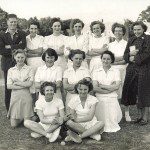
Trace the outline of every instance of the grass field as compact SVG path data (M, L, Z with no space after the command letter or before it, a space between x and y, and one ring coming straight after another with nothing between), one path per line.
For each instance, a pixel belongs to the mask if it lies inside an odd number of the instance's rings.
M122 128L119 132L115 133L106 134L102 135L102 141L98 142L90 139L87 139L83 140L82 144L66 143L65 147L59 144L62 142L58 140L57 142L53 143L49 143L47 139L43 137L38 139L34 139L30 137L30 133L29 130L22 126L19 127L15 129L10 128L10 123L8 119L6 117L6 112L4 104L4 87L0 85L0 150L150 150L150 143L144 141L144 137L150 132L150 124L143 126L127 123L123 119L120 124L121 128ZM137 108L133 107L131 112L132 118L136 117L136 109Z

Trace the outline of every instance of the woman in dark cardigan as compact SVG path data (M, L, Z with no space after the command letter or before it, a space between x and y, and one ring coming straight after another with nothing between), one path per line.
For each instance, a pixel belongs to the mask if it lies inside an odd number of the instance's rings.
M147 26L142 22L135 22L132 27L134 32L135 36L131 37L128 42L124 55L125 62L129 63L129 64L126 70L126 75L123 90L121 103L125 105L126 106L125 113L125 117L129 119L130 121L129 110L129 105L134 105L137 103L138 108L140 113L138 119L134 122L136 123L140 123L138 124L143 125L147 124L148 113L148 109L150 106L150 85L149 87L150 79L150 36L143 33L147 30Z

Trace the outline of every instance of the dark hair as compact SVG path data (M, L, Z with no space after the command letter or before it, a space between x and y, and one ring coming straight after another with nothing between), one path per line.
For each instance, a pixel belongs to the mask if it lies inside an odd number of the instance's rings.
M106 54L110 55L111 59L111 63L114 63L115 59L115 58L114 54L110 51L107 50L105 51L101 54L101 60L104 54Z
M26 50L21 49L17 49L13 51L13 57L17 55L19 53L23 53L26 57L27 55L25 51Z
M92 27L97 24L99 24L101 29L101 33L103 33L105 29L105 27L104 23L103 23L99 21L93 21L92 23L91 21L90 27L92 34L93 32L93 31Z
M82 20L78 19L74 19L71 27L73 30L74 25L77 23L81 23L82 25L82 29L84 26L84 24Z
M29 23L29 29L31 25L36 25L39 30L40 28L40 23L37 21L33 21Z
M80 85L84 85L88 86L89 90L88 92L92 91L93 89L93 85L91 81L89 81L85 78L84 78L78 82L75 86L74 89L76 94L77 93L78 95L78 90L77 90Z
M61 20L59 19L61 18L52 18L51 20L50 27L52 27L55 22L60 22L61 26L61 28L63 28L63 24Z
M7 16L7 20L9 20L11 18L16 18L17 20L17 15L13 14L8 14Z
M54 56L55 57L55 61L57 61L58 57L58 55L56 51L54 49L48 48L42 55L42 60L45 61L46 54L49 56Z
M72 62L72 58L77 54L82 54L84 60L85 58L85 52L78 49L74 50L71 50L68 56L68 57Z
M137 21L133 23L132 26L132 31L134 27L135 26L140 25L144 30L145 33L147 29L147 26L141 21Z
M122 28L123 34L124 36L126 32L126 29L124 25L123 24L115 23L112 25L111 31L112 29L113 35L115 31L115 29L116 27L121 28Z
M42 84L40 88L40 91L41 95L45 95L45 87L49 86L53 87L54 91L55 94L56 92L56 84L53 82L46 82L42 83Z

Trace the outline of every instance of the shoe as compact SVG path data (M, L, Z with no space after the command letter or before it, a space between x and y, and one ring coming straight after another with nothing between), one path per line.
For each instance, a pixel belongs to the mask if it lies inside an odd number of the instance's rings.
M132 121L134 124L139 123L142 121L142 118L138 118Z
M40 134L35 132L32 132L31 135L31 137L36 138L37 138L44 136Z
M76 133L70 130L68 132L69 137L70 135L71 141L72 141L76 143L81 143L82 141L81 137Z
M101 135L99 134L95 134L89 137L93 139L95 140L98 141L102 140L101 139Z
M57 137L58 138L60 131L61 127L58 128L54 131L49 139L49 143L50 141L51 143L55 141L56 141Z
M139 123L139 125L143 126L144 125L148 124L148 122L149 121L145 120L142 119Z
M126 122L131 122L131 117L128 115L126 115L125 118Z
M65 142L69 142L73 140L70 138L72 137L68 136L65 138Z

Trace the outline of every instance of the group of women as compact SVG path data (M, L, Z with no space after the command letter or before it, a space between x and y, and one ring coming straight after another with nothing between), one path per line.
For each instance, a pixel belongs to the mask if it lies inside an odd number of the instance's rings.
M112 25L112 31L115 37L115 41L110 43L107 37L103 35L106 26L101 21L93 21L90 26L91 34L83 35L82 31L84 24L80 19L76 19L73 21L72 28L74 35L69 37L64 36L61 32L62 23L60 19L54 18L50 24L54 34L44 37L38 35L39 24L35 22L32 22L29 27L30 34L26 37L27 43L26 50L17 49L14 53L14 58L16 62L16 66L8 70L7 88L12 90L10 107L8 112L8 116L11 120L11 126L16 127L24 120L24 125L32 131L31 136L35 138L43 136L47 137L50 142L54 142L63 131L64 127L68 129L67 130L65 141L73 141L79 143L81 142L83 138L90 137L98 141L101 139L101 132L115 132L121 129L118 123L119 123L122 117L122 112L118 100L121 99L121 103L126 106L125 113L125 117L126 121L131 121L129 113L129 105L134 105L138 103L138 108L140 111L140 115L135 122L142 125L147 124L148 118L147 114L150 103L149 98L150 88L148 85L150 78L150 47L149 45L150 37L144 34L146 27L142 22L137 22L133 24L133 29L135 36L128 40L128 44L123 38L126 32L125 28L122 24L116 23ZM37 123L31 119L34 115L35 111L41 121Z

